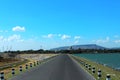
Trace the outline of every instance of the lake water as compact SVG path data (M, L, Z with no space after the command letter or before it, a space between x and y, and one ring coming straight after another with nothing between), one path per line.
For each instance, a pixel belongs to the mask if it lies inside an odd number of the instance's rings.
M114 53L104 54L100 53L102 54L75 54L75 56L79 56L90 60L98 63L106 65L115 69L119 69L120 71L120 54L118 53Z

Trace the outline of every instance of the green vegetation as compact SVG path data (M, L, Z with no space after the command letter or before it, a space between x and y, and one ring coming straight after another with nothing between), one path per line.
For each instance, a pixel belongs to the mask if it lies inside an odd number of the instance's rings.
M73 50L75 49L71 49L69 50L64 50L56 51L56 53L67 53L71 54L82 53L93 53L91 54L98 53L120 53L120 49L81 49Z
M17 75L18 75L30 70L31 69L36 67L37 66L37 61L35 60L31 60L33 61L26 60L28 61L25 61L13 64L12 67L8 68L2 71L6 72L5 73L5 79L7 80L11 78L16 76ZM39 64L43 64L47 62L53 58L54 57L58 55L56 55L51 57L50 57L40 61L39 62L38 64L41 65ZM11 73L13 67L15 70L15 75L13 76ZM19 70L20 64L23 68L21 69L24 71L20 72ZM28 69L26 70L25 66L26 68L26 64L28 64ZM30 62L31 63L33 64L31 68L30 66ZM34 61L36 64L36 65L34 65Z
M12 65L14 66L9 67L7 73L5 75L5 79L11 79L9 78L13 77L11 73L12 72L12 68L16 69L15 70L15 75L13 76L15 76L21 73L19 70L19 66L22 65L23 66L23 70L22 73L26 71L25 67L24 69L25 65L26 64L30 62L31 61L26 60L28 61L24 61L14 64ZM28 67L29 69L31 68L29 67ZM7 69L6 68L6 70L7 70Z
M20 65L25 65L25 64L30 62L30 61L26 59L22 60L24 59L20 59L8 58L4 58L0 59L0 72L4 72L5 76L5 79L9 79L7 78L11 77L11 74L10 76L12 68L17 69L15 68L19 68Z
M78 57L77 56L74 56L72 55L71 57L77 61L78 62L79 62L81 67L82 67L93 76L97 79L98 77L97 73L100 68L102 72L102 77L101 80L105 80L106 79L106 75L109 74L111 75L111 80L120 80L120 71L117 71L113 69L106 66L104 66L100 64L91 61L84 58ZM92 70L90 70L89 69L85 67L85 64L90 64L91 65L91 67L95 67L96 68L96 73L94 74L92 73ZM83 64L84 63L84 64Z
M9 68L15 67L19 65L25 64L25 63L29 62L29 60L25 60L23 61L18 61L10 64L6 64L6 65L0 67L0 70L3 70Z
M18 54L46 54L55 53L55 51L47 50L40 49L38 50L31 50L19 51L20 50L16 51L6 51L3 53L9 53L9 56L13 57L17 55ZM10 54L11 53L13 54Z
M18 51L20 50L16 51L8 51L2 52L8 54L10 58L11 57L14 57L19 54L52 54L50 53L58 54L59 53L66 54L70 53L69 54L84 53L93 53L91 54L98 53L120 53L120 49L80 49L82 48L76 49L72 49L72 47L69 48L71 49L59 50L45 50L41 49L37 50L32 50Z

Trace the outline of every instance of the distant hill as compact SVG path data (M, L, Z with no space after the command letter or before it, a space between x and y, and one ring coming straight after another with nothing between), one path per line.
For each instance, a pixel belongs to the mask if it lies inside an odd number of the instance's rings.
M120 49L120 47L115 47L113 48L109 48L114 50L115 49Z
M58 51L61 50L66 50L75 49L73 50L82 49L107 49L107 48L94 44L88 44L86 45L77 45L67 46L55 48L51 49L52 50Z

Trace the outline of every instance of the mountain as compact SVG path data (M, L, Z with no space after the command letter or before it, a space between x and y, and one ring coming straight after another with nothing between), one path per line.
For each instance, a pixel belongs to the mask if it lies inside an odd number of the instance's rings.
M52 50L58 51L61 50L66 50L75 49L73 50L82 49L107 49L107 48L94 44L88 44L86 45L77 45L67 46L55 48L51 49Z
M116 49L120 49L120 47L116 47L112 48L109 48L115 50Z

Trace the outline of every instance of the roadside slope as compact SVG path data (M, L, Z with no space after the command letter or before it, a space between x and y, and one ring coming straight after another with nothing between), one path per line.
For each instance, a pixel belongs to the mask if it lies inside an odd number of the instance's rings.
M55 57L55 58L48 62L33 69L29 71L27 71L27 72L15 77L12 79L10 80L94 80L94 78L84 71L79 65L80 64L78 64L67 55L62 55Z

